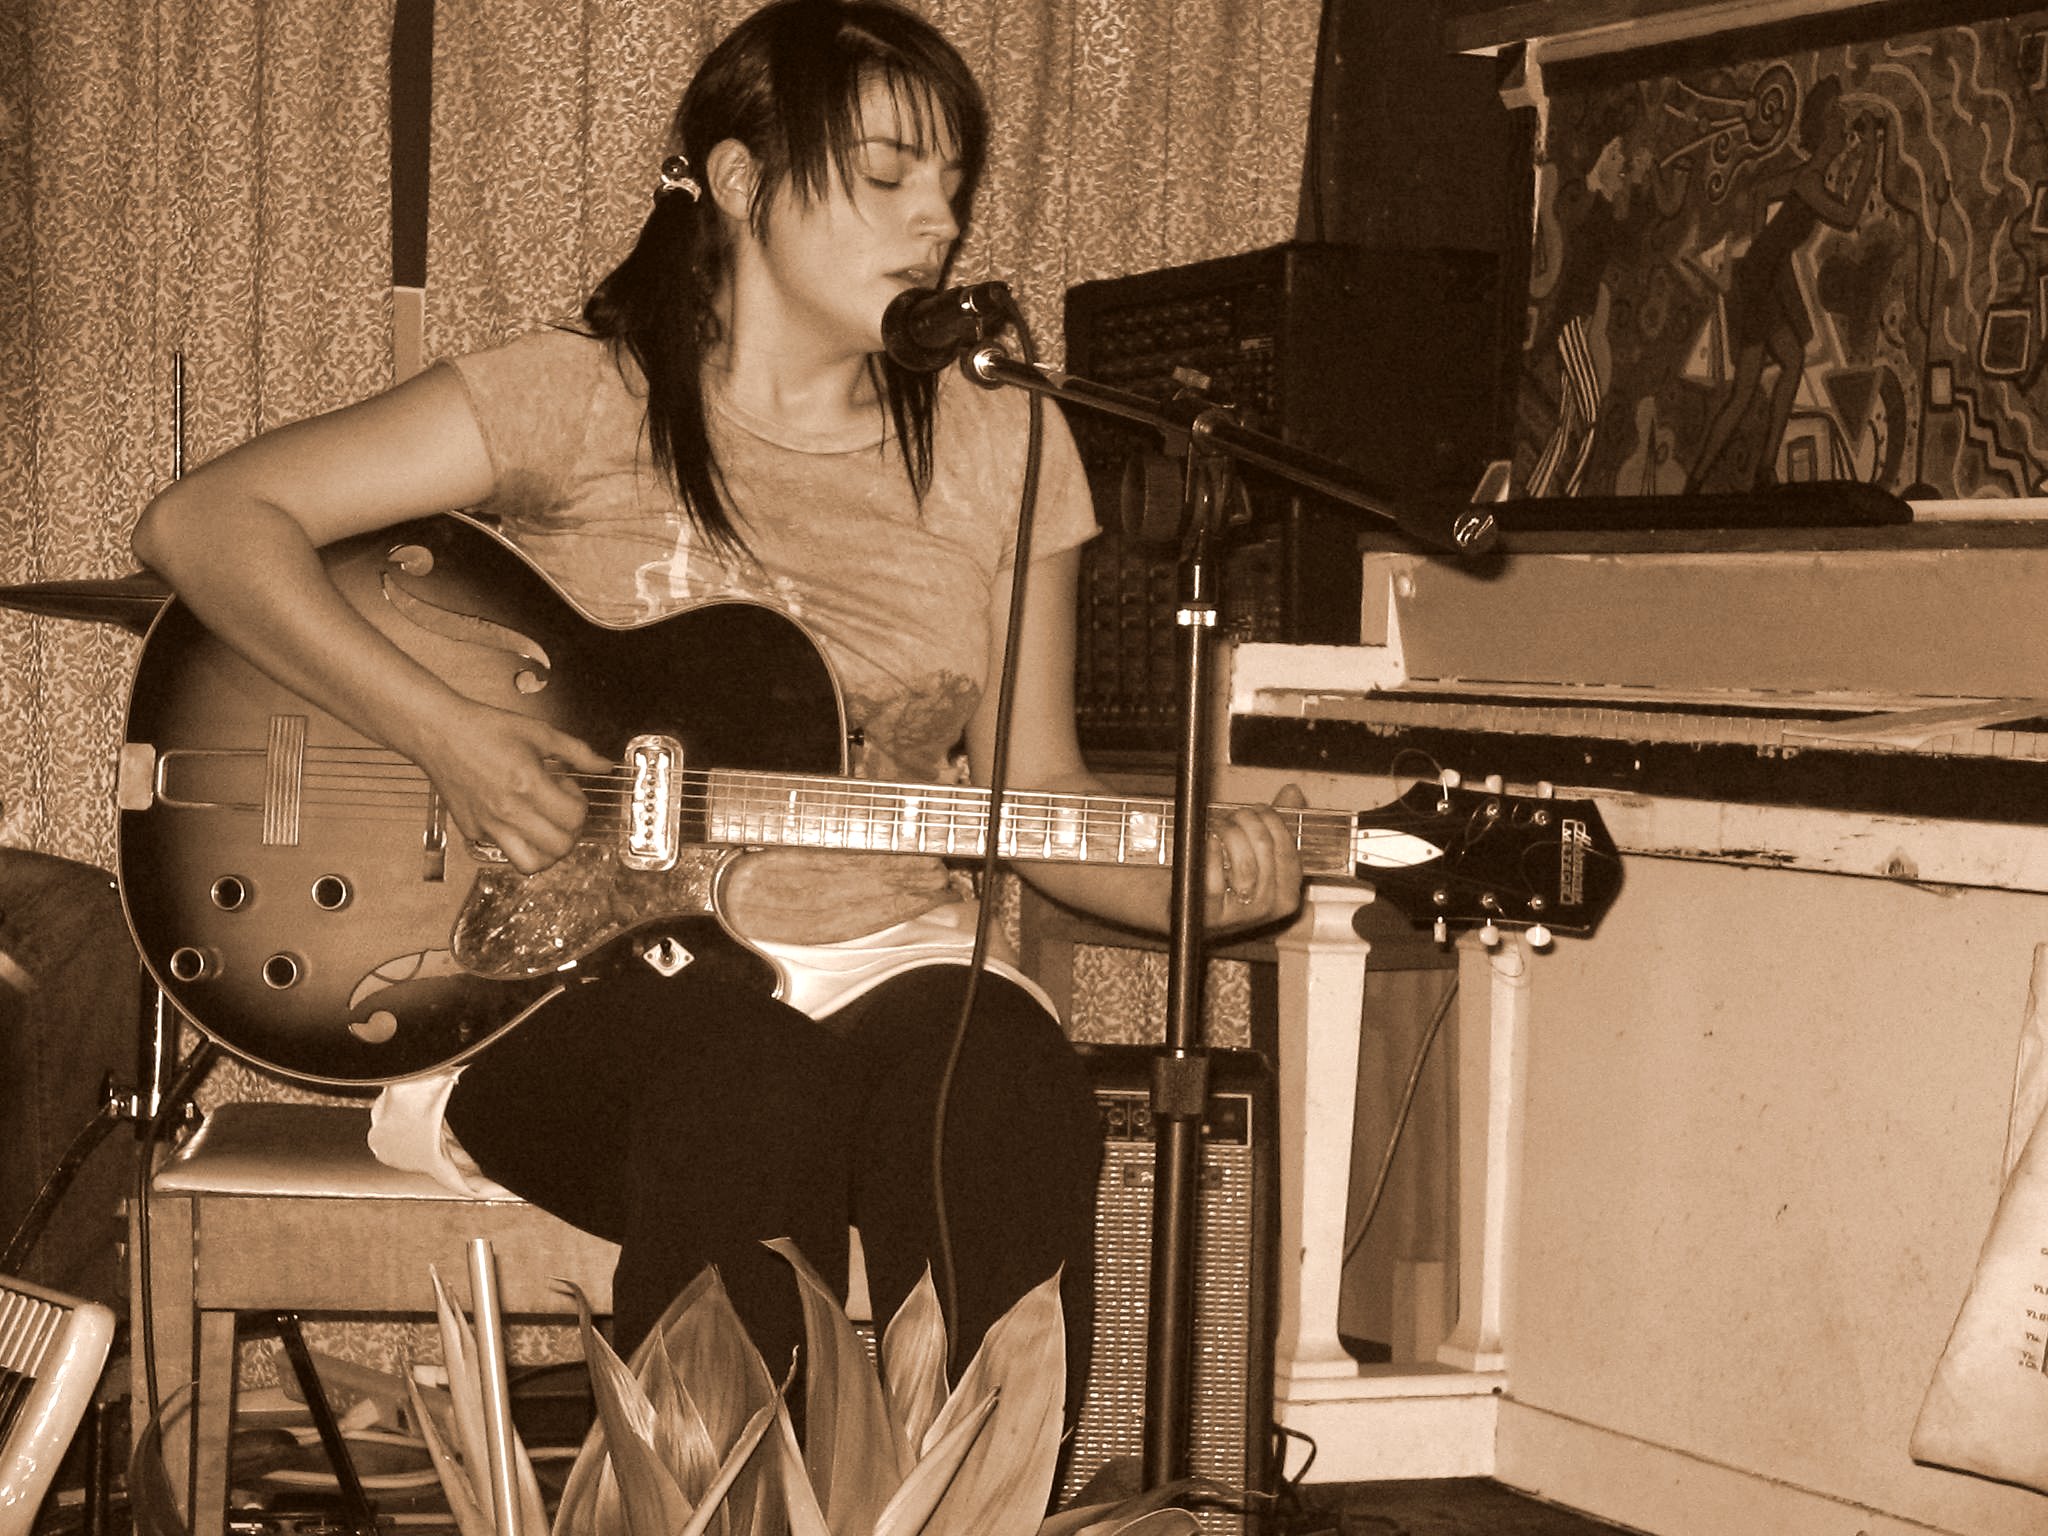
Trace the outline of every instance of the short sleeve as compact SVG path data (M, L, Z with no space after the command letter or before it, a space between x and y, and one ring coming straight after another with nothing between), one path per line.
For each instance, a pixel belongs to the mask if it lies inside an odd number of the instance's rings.
M514 522L543 515L567 499L569 474L580 461L600 369L612 366L606 346L591 338L562 330L539 330L496 348L448 361L463 386L482 433L494 473L494 491L483 509Z
M1039 486L1033 522L1031 558L1036 561L1086 544L1100 531L1087 478L1065 415L1056 404L1046 404ZM1013 550L1002 559L1004 569L1012 563Z
M939 426L947 434L940 454L942 474L958 475L974 488L961 499L980 501L989 534L1002 540L994 561L995 570L1007 570L1012 565L1028 447L1029 412L1034 403L1043 403L1043 432L1032 532L1032 559L1042 559L1082 545L1099 531L1087 478L1065 416L1057 404L1011 389L988 390L951 372L941 380Z

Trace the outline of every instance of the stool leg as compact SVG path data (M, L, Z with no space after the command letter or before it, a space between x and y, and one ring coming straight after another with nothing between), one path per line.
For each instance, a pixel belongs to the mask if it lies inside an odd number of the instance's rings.
M179 1197L150 1195L143 1211L130 1213L131 1403L131 1445L137 1447L150 1425L151 1384L149 1374L151 1351L144 1348L145 1328L153 1340L158 1404L171 1404L191 1382L196 1344L194 1288L195 1235L193 1202ZM189 1503L192 1469L189 1412L177 1412L165 1426L160 1445L168 1482L176 1497ZM147 1286L143 1283L141 1222L149 1222Z
M230 1311L207 1310L198 1314L198 1357L192 1415L192 1497L190 1515L191 1536L223 1536L230 1486L230 1455L236 1371L236 1315Z

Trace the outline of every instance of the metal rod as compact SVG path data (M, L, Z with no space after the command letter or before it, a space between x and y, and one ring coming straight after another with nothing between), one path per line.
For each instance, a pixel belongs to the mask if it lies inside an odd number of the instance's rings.
M499 1305L494 1252L488 1239L476 1238L469 1242L468 1260L484 1410L486 1448L493 1509L499 1536L522 1536L519 1489L503 1325Z

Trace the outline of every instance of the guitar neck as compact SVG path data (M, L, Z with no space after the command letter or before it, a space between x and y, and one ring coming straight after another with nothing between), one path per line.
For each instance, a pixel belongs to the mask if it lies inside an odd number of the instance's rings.
M751 846L782 846L972 858L986 852L991 798L987 790L969 786L913 785L735 771L714 771L704 775L703 841ZM1150 797L1007 790L1001 797L997 839L999 854L1008 861L1168 866L1172 861L1175 822L1172 802ZM1284 808L1279 813L1301 851L1305 874L1341 877L1352 873L1354 820L1349 814Z

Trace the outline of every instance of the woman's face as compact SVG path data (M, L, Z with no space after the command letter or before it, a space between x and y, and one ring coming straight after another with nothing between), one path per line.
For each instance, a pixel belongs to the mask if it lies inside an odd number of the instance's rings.
M807 203L789 183L775 193L753 253L787 322L803 327L827 353L881 351L880 319L889 302L908 287L936 287L961 232L953 210L964 174L951 142L916 145L918 117L879 82L864 91L850 188L831 175L824 194Z

